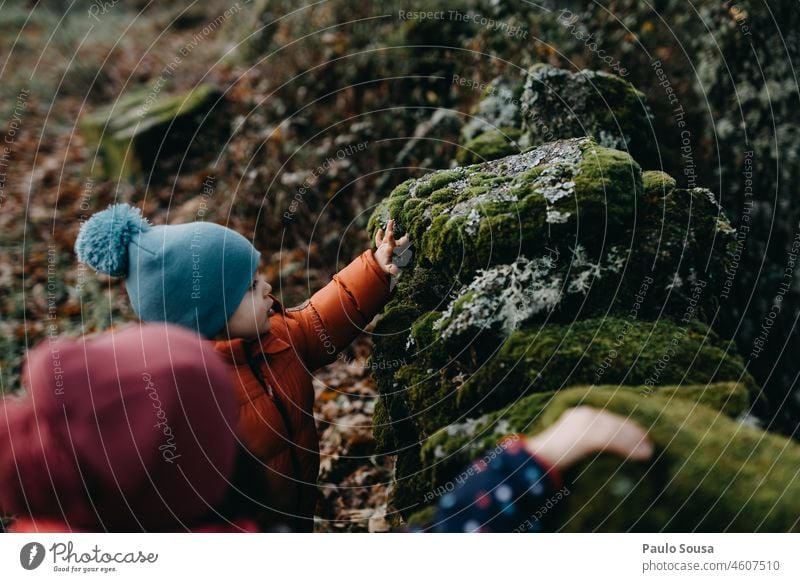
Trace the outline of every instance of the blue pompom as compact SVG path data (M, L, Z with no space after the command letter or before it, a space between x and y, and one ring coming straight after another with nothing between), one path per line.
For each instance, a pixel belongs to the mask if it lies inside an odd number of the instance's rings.
M75 249L79 260L99 272L118 277L126 275L128 268L128 246L134 236L150 229L149 223L143 218L139 209L124 203L113 205L91 217L81 228L75 244Z

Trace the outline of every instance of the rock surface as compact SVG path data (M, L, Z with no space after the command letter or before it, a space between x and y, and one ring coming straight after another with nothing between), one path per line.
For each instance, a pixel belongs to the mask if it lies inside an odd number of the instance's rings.
M591 136L602 146L629 152L644 167L658 167L658 154L652 126L652 116L644 95L629 82L618 76L600 71L584 70L574 73L541 63L531 67L520 83L508 78L499 77L489 85L462 131L461 138L462 149L457 157L461 163L475 163L501 158L531 146L568 138Z
M369 224L372 231L392 216L414 242L414 263L400 277L395 295L377 326L373 365L381 396L375 412L375 433L380 451L397 456L392 504L404 517L418 520L470 459L510 432L536 433L555 420L566 407L583 402L626 414L647 427L658 449L658 459L643 465L603 456L572 471L574 490L547 527L572 531L679 530L782 530L796 527L784 515L797 509L784 495L786 507L757 510L776 490L797 487L788 472L770 464L780 455L800 456L796 445L742 424L740 418L763 396L731 344L709 328L735 233L710 190L677 188L675 180L661 172L644 172L627 153L599 146L591 137L551 142L519 154L481 164L441 171L401 184L376 210ZM755 487L764 473L770 481L767 489ZM753 504L753 511L739 512L742 503Z
M89 147L95 151L97 157L90 166L93 176L110 179L138 180L147 177L154 169L159 159L164 159L177 154L183 159L194 154L208 155L206 136L213 142L218 123L224 119L216 110L213 115L207 115L212 109L221 107L221 91L213 85L200 85L188 92L167 96L145 89L135 89L112 104L84 116L80 125L81 131Z

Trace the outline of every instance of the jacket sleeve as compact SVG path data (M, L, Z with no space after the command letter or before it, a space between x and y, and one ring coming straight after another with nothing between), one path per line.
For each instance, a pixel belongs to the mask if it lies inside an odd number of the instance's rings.
M559 472L540 457L531 454L524 448L525 436L511 434L461 474L466 477L456 487L441 498L437 503L435 522L429 525L430 531L445 532L538 532L547 529L542 522L550 507L570 492L562 487L563 481Z
M304 360L308 368L312 370L334 361L340 352L355 339L363 329L380 311L388 301L390 294L390 277L379 267L372 250L367 250L333 277L332 281L316 293L303 305L287 310L287 314L298 323L293 332L302 334L303 338L297 338L296 345L305 346Z

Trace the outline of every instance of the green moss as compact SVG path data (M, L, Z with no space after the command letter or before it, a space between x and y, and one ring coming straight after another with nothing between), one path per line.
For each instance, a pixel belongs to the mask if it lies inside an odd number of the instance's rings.
M456 408L455 400L457 385L447 380L446 374L439 370L417 365L409 365L397 370L396 379L405 392L412 419L417 430L414 441L418 441L426 437L430 429L447 424L451 419Z
M641 168L624 152L600 147L588 143L584 150L584 157L578 173L574 179L576 186L576 196L579 209L585 209L581 213L582 224L588 222L591 226L595 221L602 226L612 238L614 232L624 233L633 222L636 206L636 200L643 190ZM565 210L574 210L574 206L563 204Z
M412 195L423 198L457 180L462 177L462 173L458 171L445 170L431 174L426 178L422 178L416 183L416 187L412 186L410 190Z
M391 419L384 405L384 400L379 398L376 402L373 414L373 432L376 443L376 454L392 454L396 448L394 440L394 433L391 426Z
M390 505L406 517L416 510L420 508L420 503L414 492L424 490L424 483L422 479L421 468L419 457L419 444L402 449L398 452L395 465L394 486L389 499Z
M465 281L478 269L512 260L522 252L528 254L542 252L547 245L574 244L576 231L580 242L595 248L600 240L607 243L625 233L635 212L635 200L641 190L641 169L626 153L599 147L590 139L578 139L552 143L522 154L469 167L438 172L397 188L376 210L370 222L372 232L391 215L397 217L403 229L414 238L419 264L435 265L446 274ZM550 220L553 211L565 220Z
M382 407L388 420L381 438L384 443L390 442L396 445L402 442L414 442L416 437L416 429L411 423L405 392L395 379L396 370L391 367L374 367L373 371L381 397ZM406 352L406 344L411 323L419 316L419 310L415 306L402 302L402 297L389 303L383 315L376 326L375 334L382 339L376 343L372 358L378 361L397 361L405 358L412 359Z
M380 345L373 351L373 358L388 360L397 359L406 354L406 344L412 323L420 316L420 309L399 293L388 303L385 310L376 326L375 333L381 338Z
M757 392L756 384L746 371L740 358L720 347L718 339L700 322L694 321L687 325L665 319L653 322L605 318L584 320L570 325L547 325L537 329L518 331L511 335L492 358L480 367L459 390L457 404L459 410L491 411L533 392L545 392L573 385L614 383L632 385L703 384L728 381L740 382L751 395Z
M520 147L517 142L523 133L519 129L506 127L488 131L469 141L459 149L456 158L460 165L469 165L498 159L520 152Z
M564 502L560 531L797 531L800 512L800 482L797 478L797 468L800 464L800 446L795 442L739 423L711 408L680 399L667 399L657 395L647 398L626 391L589 389L572 389L557 395L542 417L540 430L553 423L565 409L578 405L586 405L605 409L631 418L645 428L657 448L653 460L643 463L625 462L607 453L587 459L566 471L565 479L571 493Z
M437 190L431 193L429 197L429 201L434 204L438 204L450 202L454 196L454 192L452 188L445 187Z
M406 203L418 204L422 202L414 199L409 200L409 190L416 180L410 179L398 185L376 208L369 220L367 228L372 238L379 228L384 228L390 218L398 219L398 233L405 232L404 227L410 221L404 220L403 216L408 212L413 212L413 208L405 209Z
M447 361L449 352L448 345L439 338L434 328L434 324L440 319L441 313L437 311L430 311L416 320L412 326L411 331L411 335L416 358L421 360L438 362Z
M80 129L88 145L96 150L100 164L94 164L91 169L94 177L131 179L152 169L158 149L165 155L172 148L183 152L191 144L203 115L215 106L221 95L220 89L212 85L204 84L182 94L152 98L152 93L145 88L135 89L112 104L84 116L80 123ZM209 122L204 122L205 130L209 128Z
M643 173L643 185L645 196L657 196L664 197L675 189L677 184L676 180L664 172L658 171L647 171Z
M696 402L710 407L720 411L731 417L737 417L747 412L750 408L751 396L748 392L748 387L745 383L737 382L721 382L705 385L677 386L669 386L659 387L656 392L659 397L670 398L680 398Z
M464 188L458 195L453 202L458 203L465 202L487 193L490 191L490 186L488 183L489 180L484 178L480 178L476 175L470 175L468 181L474 185Z
M446 257L442 254L442 249L453 251L461 249L465 246L472 246L469 240L462 236L464 218L454 219L446 215L438 215L433 218L426 230L422 232L415 229L417 233L422 235L422 239L417 247L420 253L420 258L431 264L440 263L446 261L451 272L457 268L459 258L467 253L463 252L459 253L454 252Z
M422 311L427 310L429 306L439 305L452 292L454 281L437 269L424 267L417 265L401 277L397 287L396 296L405 298L410 304L418 305ZM422 306L427 306L424 310Z

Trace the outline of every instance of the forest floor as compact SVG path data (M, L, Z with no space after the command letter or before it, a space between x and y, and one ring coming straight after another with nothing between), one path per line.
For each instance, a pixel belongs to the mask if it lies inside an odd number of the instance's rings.
M165 63L202 28L203 20L191 28L170 28L157 21L137 21L142 33L128 35L113 50L114 65L99 92L82 96L81 92L97 85L95 78L119 29L130 22L123 13L107 15L118 22L103 33L106 44L86 45L80 58L69 64L63 55L71 52L47 42L55 19L19 12L17 20L10 13L4 27L28 25L27 33L16 39L8 35L0 44L6 53L0 142L6 144L0 169L0 392L18 392L22 386L22 367L27 351L52 336L80 337L135 320L121 283L79 267L72 248L82 221L112 202L135 201L155 223L186 221L191 216L205 177L216 168L202 166L169 174L170 179L144 185L90 178L92 155L77 125L84 113L116 98L128 82L157 78ZM377 395L367 362L372 347L369 337L362 336L333 364L317 372L314 381L317 398L315 412L320 436L321 462L317 531L386 531L385 506L393 467L391 458L374 456L372 417ZM301 301L329 281L336 268L315 252L315 242L296 246L294 240L278 249L262 247L267 276L288 304ZM223 67L213 73L213 82L231 87L228 98L234 109L246 109L252 101L261 98L256 92L260 78ZM258 119L224 149L227 167L243 171L264 138ZM204 55L199 48L174 80L174 89L189 86L203 73L217 48L209 42ZM257 228L248 208L234 218L234 228ZM80 42L83 31L76 28L61 39L66 44ZM162 42L154 48L146 46L149 38L164 30ZM220 221L226 210L215 207L211 220ZM236 180L222 171L221 179ZM341 226L332 221L329 230ZM134 69L138 78L128 78Z
M372 417L377 397L375 382L370 373L367 359L372 351L372 342L363 336L341 357L318 373L315 379L316 400L315 411L321 446L320 493L315 531L358 531L381 532L390 529L386 517L386 505L393 467L393 457L374 455L375 441L372 428Z

